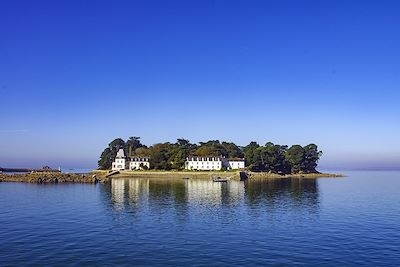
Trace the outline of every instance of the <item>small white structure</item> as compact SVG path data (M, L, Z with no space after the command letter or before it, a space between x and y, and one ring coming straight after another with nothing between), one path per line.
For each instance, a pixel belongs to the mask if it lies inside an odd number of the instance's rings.
M192 156L194 157L188 157L186 160L185 165L185 169L190 170L221 170L222 168L231 169L244 169L245 167L245 163L244 159L227 159L223 157L196 157Z
M127 160L125 156L124 151L123 149L119 149L119 151L117 153L115 160L112 164L112 170L118 170L116 171L123 170L124 170L128 168Z
M144 158L138 157L133 157L135 158L131 158L131 159L129 167L130 170L148 169L150 168L150 164L149 159L148 157L142 157Z
M244 159L228 159L224 161L224 166L228 169L244 169L245 167L245 163Z

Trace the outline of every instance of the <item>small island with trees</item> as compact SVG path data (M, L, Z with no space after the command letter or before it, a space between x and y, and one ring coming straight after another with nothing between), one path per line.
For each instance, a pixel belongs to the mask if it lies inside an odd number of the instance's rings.
M139 137L131 137L126 141L118 138L109 143L100 156L98 163L98 169L88 173L64 173L47 168L40 171L35 171L17 174L0 174L0 182L60 183L108 183L113 178L127 177L146 178L208 178L213 175L235 179L250 178L308 178L331 177L342 177L343 175L320 173L316 169L322 153L315 144L309 144L305 146L298 145L286 146L268 142L263 146L254 141L245 146L239 146L231 142L215 140L194 144L183 138L179 139L174 143L167 142L159 143L149 146L142 144ZM189 159L196 159L205 165L211 165L212 161L219 160L226 162L241 162L234 168L228 168L222 164L218 165L216 169L190 169L187 164ZM118 154L122 154L131 160L131 164L140 167L133 170L121 171L112 171L112 166ZM135 159L146 159L146 167L140 163Z
M195 144L186 139L180 138L174 143L169 142L159 143L149 146L142 144L139 137L129 137L126 142L121 138L114 139L104 150L101 154L98 163L98 170L110 170L119 150L123 149L125 155L130 158L144 157L150 161L150 168L146 168L139 173L159 172L169 173L188 172L185 168L185 163L188 157L218 157L236 159L244 159L246 168L240 171L246 171L252 176L286 177L289 175L293 177L319 177L328 176L330 177L338 175L319 173L316 168L322 153L315 144L309 144L305 146L297 145L290 146L275 144L271 142L261 145L254 141L245 146L239 146L232 142L221 142L218 140L212 140ZM220 171L227 171L225 168Z

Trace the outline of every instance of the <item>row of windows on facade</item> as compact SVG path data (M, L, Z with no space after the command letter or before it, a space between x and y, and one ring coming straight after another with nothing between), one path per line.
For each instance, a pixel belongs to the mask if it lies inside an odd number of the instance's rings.
M200 162L194 161L196 162L190 162L188 163L195 164L203 164L201 165L208 164L206 165L211 164L219 164L220 166L221 162L211 162L213 161L209 162L208 161L206 162Z
M206 165L213 164L220 165L223 163L219 161L215 161L213 162L214 161L209 162L209 161L204 162L192 161L188 161L187 164L195 164L197 165L202 164L200 165L208 164ZM237 162L228 161L227 164L230 165L236 165L240 166L239 165L244 162L241 162L237 161Z
M221 158L217 157L216 158L212 157L190 157L192 158L187 158L187 161L221 161ZM245 160L234 160L235 161L241 162ZM232 160L228 160L228 161L232 161Z
M149 158L132 158L131 161L146 162L150 161L149 160Z
M189 167L185 169L192 170L221 170L221 168L219 167L210 167L206 166L208 167L199 168L193 167Z
M220 161L222 160L218 157L190 157L192 158L187 158L187 161Z
M150 165L150 163L148 162L136 162L133 161L129 162L125 162L128 163L131 165L138 165L138 166L142 164L146 165ZM118 161L118 160L114 163L113 163L114 165L119 164L124 164L124 162L122 161Z
M147 158L133 158L129 161L134 162L147 162L150 160ZM118 163L123 163L125 159L116 159L115 161Z
M210 157L202 158L198 158L194 157L192 158L186 158L186 161L221 161L221 158L208 158ZM244 160L245 159L236 160L232 160L226 159L226 161L230 161L243 162Z

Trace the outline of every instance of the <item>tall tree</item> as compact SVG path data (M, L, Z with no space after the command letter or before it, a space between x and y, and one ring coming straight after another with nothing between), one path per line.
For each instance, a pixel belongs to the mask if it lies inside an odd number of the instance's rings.
M260 147L258 143L253 141L243 148L243 150L245 159L245 163L247 167L251 170L257 170L259 165L260 165L260 156L259 151L256 150Z
M313 144L310 144L304 147L304 160L302 165L303 169L303 172L309 173L313 173L317 172L316 169L319 160L322 154L322 151L319 151L317 145Z
M170 152L170 157L171 167L174 169L183 169L185 166L186 157L187 157L195 151L197 147L196 145L190 143L190 141L182 138L181 139L177 139L176 143L171 145Z
M299 173L303 169L302 165L304 161L305 152L303 147L299 145L292 145L287 151L285 155L285 156L291 167L291 172L294 173Z
M280 173L282 174L290 172L290 168L288 163L286 160L285 155L287 148L287 146L276 145L270 142L269 141L261 150L260 148L260 152L263 164L263 170L266 171L274 173Z
M200 145L194 153L198 156L217 156L215 157L222 156L226 157L229 155L228 154L224 146L223 147L219 141L220 140L211 140L207 142L201 142L199 143Z
M125 153L127 153L125 146L125 142L122 138L117 138L110 142L108 146L102 153L98 162L98 165L99 169L110 169L114 160L116 156L117 151L121 148L125 150Z
M110 169L112 165L113 158L112 153L110 149L111 148L105 148L101 154L100 158L98 161L98 168L103 170Z
M150 164L151 168L158 170L169 170L173 167L171 167L170 157L171 145L168 141L167 143L162 143L156 144L152 146L149 148Z
M136 137L129 137L129 138L126 143L126 148L128 151L129 156L133 156L132 155L136 149L143 147L145 145L142 145L140 141L140 137L134 136Z
M161 143L148 147L140 143L140 137L130 137L126 142L120 138L114 139L101 154L98 163L99 169L110 169L115 158L117 151L123 147L126 156L139 156L141 157L150 156L150 164L152 169L183 169L185 165L186 157L193 155L200 156L223 156L229 158L245 158L246 165L249 170L256 171L265 171L284 174L287 173L300 173L298 172L311 173L316 172L317 165L322 153L315 144L310 144L304 147L298 145L294 145L289 148L285 145L279 145L269 142L262 146L255 142L251 142L246 146L242 148L231 142L221 142L218 140L212 140L205 142L200 142L199 145L191 144L190 141L183 138L177 139L176 143Z
M221 144L224 149L225 149L228 158L243 158L244 156L243 152L240 147L239 147L235 144L232 142L223 142Z

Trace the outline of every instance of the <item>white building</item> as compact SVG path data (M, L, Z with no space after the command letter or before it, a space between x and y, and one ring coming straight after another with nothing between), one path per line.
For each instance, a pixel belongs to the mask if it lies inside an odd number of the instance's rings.
M185 165L185 169L190 170L221 170L222 168L222 157L188 157L186 160Z
M245 167L245 163L244 159L228 159L224 161L225 165L224 166L228 169L244 169Z
M145 157L144 158L138 157L133 157L135 158L131 158L129 169L132 170L137 170L146 168L149 169L150 167L150 165L149 158Z
M186 160L185 165L185 169L190 170L221 170L223 167L227 169L243 169L245 168L245 164L244 159L227 159L223 157L196 157L192 156L194 157L188 157Z
M146 166L149 170L150 166L149 157L135 157L130 159L124 155L124 150L120 148L113 163L112 164L112 170L118 171L123 170L129 169L130 170L137 170L145 168L144 166Z
M128 163L124 153L124 151L123 149L119 149L119 151L118 151L115 159L113 163L112 164L112 170L124 170L128 168Z

